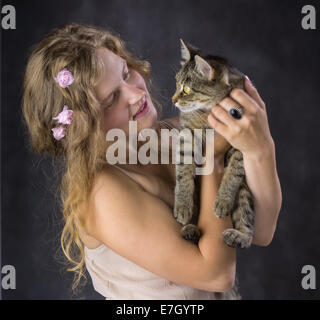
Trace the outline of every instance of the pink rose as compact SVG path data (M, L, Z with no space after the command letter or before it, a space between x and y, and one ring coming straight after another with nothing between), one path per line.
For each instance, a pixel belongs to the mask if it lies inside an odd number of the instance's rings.
M66 132L66 128L62 126L58 126L60 127L56 127L50 130L54 131L53 132L53 135L56 140L61 140L64 136L65 138Z
M53 120L57 120L59 122L57 123L66 124L71 124L72 119L73 115L73 111L68 109L68 107L66 106L64 106L63 111L60 112L57 117L54 117Z
M55 81L59 83L59 85L63 88L65 88L72 84L74 80L72 73L66 69L62 69L64 70L60 71L55 79Z

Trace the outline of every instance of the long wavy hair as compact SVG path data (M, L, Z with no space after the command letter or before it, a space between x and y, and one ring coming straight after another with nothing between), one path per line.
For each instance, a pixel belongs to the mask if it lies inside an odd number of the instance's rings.
M74 272L72 287L73 292L77 288L85 274L85 264L84 247L78 235L84 226L84 207L90 193L94 178L102 168L105 152L104 147L105 137L100 126L102 113L100 104L95 93L95 87L102 73L102 64L96 53L96 48L105 47L126 60L129 67L138 71L144 78L150 91L150 76L151 68L149 62L136 59L125 47L124 41L116 34L104 29L92 26L69 23L61 27L54 29L39 43L33 47L26 68L23 87L23 114L30 136L33 150L40 153L47 153L62 158L64 168L61 183L61 195L64 226L61 235L61 249L71 265L66 271ZM56 121L52 119L60 112L66 104L73 112L73 121L67 128L67 133L65 137L58 141L53 138L51 129L56 126ZM72 72L75 80L70 87L62 88L55 80L57 73L65 68ZM161 105L153 97L153 102L161 113Z

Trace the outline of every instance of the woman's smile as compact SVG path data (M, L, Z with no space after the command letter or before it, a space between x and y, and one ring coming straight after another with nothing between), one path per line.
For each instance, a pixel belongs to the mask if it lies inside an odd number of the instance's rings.
M133 120L137 120L136 119L144 116L148 113L150 109L150 105L147 99L144 96L143 102L142 102L140 107L133 117Z

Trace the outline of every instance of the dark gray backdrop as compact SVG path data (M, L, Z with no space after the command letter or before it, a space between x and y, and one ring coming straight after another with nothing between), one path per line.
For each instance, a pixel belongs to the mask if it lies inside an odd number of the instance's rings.
M13 4L17 12L17 30L2 30L1 114L2 206L2 265L10 264L15 266L17 274L17 290L2 290L3 299L101 299L100 295L94 292L90 281L81 294L71 298L70 292L71 276L64 271L63 265L56 261L62 258L59 249L59 238L61 214L56 204L57 196L56 191L58 175L52 168L52 159L40 159L26 149L26 133L21 124L21 84L30 46L36 43L52 28L70 21L93 24L110 28L121 34L135 54L150 61L153 67L153 78L164 107L164 116L176 114L176 110L171 106L170 99L175 87L174 74L179 67L179 37L212 53L224 55L253 80L267 106L271 131L276 144L278 169L283 192L283 203L274 240L269 247L254 247L246 251L239 251L237 268L243 299L314 299L320 297L320 281L317 290L304 291L300 286L302 265L314 265L320 275L319 239L320 223L319 151L318 147L320 110L319 101L319 66L320 48L319 29L306 31L301 28L301 7L307 4L315 5L320 19L320 1L223 0L169 1L127 1L123 0L93 1L77 0L34 1L8 1L2 4Z

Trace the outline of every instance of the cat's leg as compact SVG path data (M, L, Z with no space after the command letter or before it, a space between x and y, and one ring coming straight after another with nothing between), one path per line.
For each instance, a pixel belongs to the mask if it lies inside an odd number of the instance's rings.
M176 167L176 176L175 195L174 212L174 216L178 222L184 225L188 223L191 219L193 214L194 207L193 198L193 194L195 190L194 175L194 166L190 164L176 164L175 169Z
M251 246L253 236L254 218L253 198L251 193L245 182L241 186L239 192L237 200L237 207L232 214L232 220L234 229L226 229L222 234L223 241L229 246L234 247L243 248L247 248Z
M190 223L195 213L196 208L194 202L195 182L194 178L195 170L195 164L176 164L176 178L175 195L174 212L174 216L178 222L182 224L181 234L186 240L190 240L196 243L200 237L200 231L196 225Z
M228 153L234 153L230 156L229 162L226 169L219 188L216 198L214 206L214 211L217 217L224 217L230 214L233 210L236 196L238 192L240 186L244 180L245 174L243 163L243 157L241 152L237 150L232 148Z
M179 135L180 139L178 140L176 152L176 181L175 192L174 215L178 222L182 224L181 234L186 239L197 243L200 237L200 231L196 225L192 223L197 213L196 210L196 205L194 201L195 193L195 173L196 165L194 157L193 145L194 133L192 129L184 128L188 130L180 131Z

